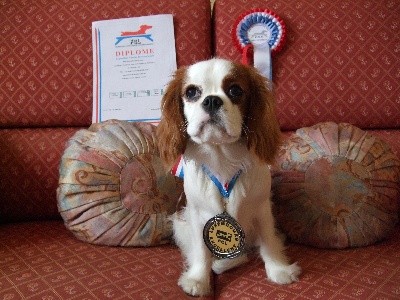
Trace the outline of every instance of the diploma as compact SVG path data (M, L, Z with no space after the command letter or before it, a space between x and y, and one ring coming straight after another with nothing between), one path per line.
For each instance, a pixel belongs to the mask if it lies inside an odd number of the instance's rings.
M167 85L177 68L176 59L173 19L173 15L154 15L150 16L137 17L93 22L92 27L93 61L93 109L92 122L96 123L111 119L117 119L127 121L142 121L156 123L160 120L161 114L160 107L161 99Z

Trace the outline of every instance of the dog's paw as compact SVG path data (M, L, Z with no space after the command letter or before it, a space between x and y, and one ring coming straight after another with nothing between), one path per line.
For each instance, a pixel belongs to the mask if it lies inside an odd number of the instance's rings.
M187 273L183 273L180 278L178 282L178 284L183 290L183 291L189 295L199 297L206 296L210 294L210 283L209 278L202 280L194 279L190 277L189 277Z
M287 265L275 266L267 268L267 275L269 279L273 282L280 284L289 284L295 281L298 281L298 278L301 273L301 268L296 264L298 263L293 263L295 264Z

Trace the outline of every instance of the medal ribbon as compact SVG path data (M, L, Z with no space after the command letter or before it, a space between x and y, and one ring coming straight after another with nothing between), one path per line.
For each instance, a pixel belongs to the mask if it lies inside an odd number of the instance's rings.
M173 167L171 171L172 175L173 175L179 178L183 178L184 177L183 164L183 156L181 155L178 160L176 164Z
M216 186L221 194L224 198L229 198L231 192L237 180L242 172L242 169L239 169L238 171L230 181L225 183L222 183L220 179L216 176L203 164L202 167L205 172Z
M234 176L229 182L222 183L220 179L215 175L203 164L202 163L202 167L205 172L216 186L221 194L224 198L228 198L238 178L242 172L242 169L239 169L237 173ZM180 157L178 161L173 167L171 173L176 176L180 178L184 178L183 162L184 164L183 156L180 156Z

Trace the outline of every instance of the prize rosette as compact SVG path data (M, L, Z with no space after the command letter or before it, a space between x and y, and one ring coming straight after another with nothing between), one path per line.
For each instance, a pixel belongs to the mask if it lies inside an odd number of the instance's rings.
M242 62L248 65L250 53L254 51L254 64L267 78L271 79L271 71L265 69L270 69L270 55L279 52L282 48L286 39L286 26L282 19L275 13L267 9L258 8L247 12L240 15L234 24L232 31L232 35L233 41L236 47L242 54Z

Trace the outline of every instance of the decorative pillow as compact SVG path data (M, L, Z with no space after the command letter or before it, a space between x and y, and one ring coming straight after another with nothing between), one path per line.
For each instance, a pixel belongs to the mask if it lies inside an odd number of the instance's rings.
M181 182L172 175L163 167L155 145L155 126L147 123L132 123L113 120L91 125L88 130L80 130L67 142L65 151L61 159L59 185L57 192L58 207L66 226L80 240L95 244L106 245L133 246L145 246L168 243L172 234L172 228L167 216L175 212L178 199L183 190Z
M398 219L400 176L400 160L390 149L386 143L349 124L337 124L329 122L301 129L285 140L272 168L275 211L277 222L282 231L295 242L322 248L340 248L366 246L384 238L394 227Z

